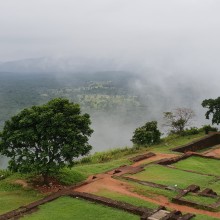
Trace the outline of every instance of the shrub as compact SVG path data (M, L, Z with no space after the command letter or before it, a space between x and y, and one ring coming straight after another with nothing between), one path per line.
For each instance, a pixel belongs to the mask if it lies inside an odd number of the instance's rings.
M83 157L80 161L80 163L85 163L83 164L90 163L92 162L92 156L85 156L87 157Z
M200 129L206 133L204 134L208 134L211 130L213 132L217 132L218 130L218 128L214 127L213 127L210 125L205 125Z
M199 133L201 131L196 127L193 127L189 128L188 130L188 128L183 131L182 134L183 136L194 135Z
M131 140L134 143L132 144L143 145L149 145L157 143L160 141L161 132L158 130L157 126L157 122L155 121L150 121L152 122L147 122L144 126L137 128L134 132L134 134Z
M12 172L7 170L0 170L0 180L2 180L6 178L12 174Z

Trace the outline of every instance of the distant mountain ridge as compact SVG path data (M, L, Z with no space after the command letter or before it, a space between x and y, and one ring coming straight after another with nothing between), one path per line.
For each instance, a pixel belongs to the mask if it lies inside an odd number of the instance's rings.
M0 72L19 72L26 73L31 72L31 73L35 72L39 73L44 72L55 72L53 73L62 72L87 72L100 71L112 69L114 70L118 70L118 68L112 60L100 59L77 58L65 57L42 57L40 58L34 58L26 59L11 61L4 62L0 62Z

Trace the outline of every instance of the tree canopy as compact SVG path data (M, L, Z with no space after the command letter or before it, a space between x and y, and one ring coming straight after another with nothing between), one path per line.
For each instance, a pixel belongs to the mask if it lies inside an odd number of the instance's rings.
M206 119L210 119L210 115L212 115L212 124L217 124L217 126L220 122L220 97L219 97L215 99L207 99L203 100L202 105L203 107L208 109L208 110L205 115L206 117Z
M195 115L194 111L192 109L186 108L178 108L171 112L164 112L164 118L165 122L164 124L165 126L170 127L170 132L172 133L176 133L181 134L187 126L189 126L191 122L191 120Z
M157 122L155 121L150 121L152 122L148 122L143 126L136 129L135 128L134 134L131 140L134 144L141 145L150 145L156 143L160 141L160 138L161 134L157 127Z
M61 168L67 165L72 166L75 158L85 155L93 148L88 144L88 139L91 135L93 131L90 127L91 122L89 114L81 114L80 107L78 104L72 103L66 99L56 98L41 106L35 106L23 110L5 123L3 130L0 135L1 139L0 144L0 153L10 158L9 165L10 170L22 172L35 172L43 175L45 182L47 181L47 178L51 173L56 172Z

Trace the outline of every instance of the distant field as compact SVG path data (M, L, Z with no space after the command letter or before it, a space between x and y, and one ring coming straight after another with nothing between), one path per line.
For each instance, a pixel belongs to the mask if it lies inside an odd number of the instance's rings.
M181 169L190 170L206 174L208 174L220 176L220 171L219 167L220 163L220 160L213 159L200 157L196 156L192 156L184 160L182 160L174 164L171 164L177 168Z
M105 206L100 205L80 199L76 199L68 197L62 197L52 202L40 206L39 211L29 215L27 215L21 219L28 220L48 220L57 219L68 220L72 219L81 220L113 220L111 219L118 220L123 220L127 219L132 220L139 220L140 218L139 216L135 215L116 209Z

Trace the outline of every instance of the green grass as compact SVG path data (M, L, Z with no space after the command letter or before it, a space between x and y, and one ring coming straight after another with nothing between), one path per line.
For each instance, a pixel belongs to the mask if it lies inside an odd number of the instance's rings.
M195 214L197 215L193 218L191 219L194 220L219 220L219 218L216 218L205 215Z
M162 141L160 144L154 145L148 148L150 152L151 151L157 153L171 153L171 151L171 149L179 146L184 145L191 142L201 138L204 137L204 132L201 132L198 134L187 136L170 135L162 139ZM177 154L179 153L177 152L172 152L172 153Z
M81 159L79 162L79 163L83 164L87 163L91 164L92 163L101 163L108 162L110 161L119 159L123 157L126 158L126 156L132 155L135 153L137 153L142 150L141 149L137 149L133 147L126 147L122 148L115 148L107 150L103 152L97 152L92 155L90 155Z
M140 219L140 217L117 209L115 209L97 204L80 199L76 199L68 197L62 197L52 202L42 205L38 211L32 214L28 215L21 219L34 220L45 220L58 219L67 220L71 219L82 220L104 220L102 219L109 220L113 220L111 219L120 220L128 219L131 220L136 220Z
M212 189L213 190L219 195L220 193L220 180L216 181L215 181L209 184L207 187Z
M28 179L30 175L15 174L10 175L6 178L0 181L0 214L7 212L20 207L21 206L26 205L43 197L43 195L31 189L23 189L21 185L14 183L15 180L20 179Z
M86 180L87 176L88 175L86 175L81 172L77 171L73 169L72 169L65 168L61 170L56 176L57 179L63 184L68 185L72 185L83 181Z
M191 201L204 205L210 205L216 203L218 200L218 198L214 198L201 196L190 193L187 194L187 195L183 197L183 199Z
M157 153L171 153L171 149L178 146L183 145L200 138L204 136L204 132L200 132L199 134L187 136L171 135L167 136L169 137L162 138L160 143L150 146L141 146L137 148L133 147L115 148L102 152L98 152L92 155L83 158L78 162L81 164L92 164L109 162L115 160L122 159L120 158L128 159L129 157L137 155L147 151L151 151ZM180 154L177 152L172 152L172 154Z
M181 169L190 170L206 174L208 174L220 176L220 168L219 170L220 161L215 159L205 158L197 156L192 156L184 160L182 160L174 164L171 164L177 168Z
M104 163L88 164L79 164L73 167L72 170L80 173L86 176L87 176L100 173L105 172L109 170L113 169L125 164L130 164L130 162L125 158L121 158L123 159L113 160L109 162Z
M28 190L24 190L20 189L12 192L6 191L0 191L0 214L13 210L20 207L21 206L26 205L32 202L42 198L42 195L38 194L37 192Z
M192 173L185 171L174 169L167 167L159 165L150 165L145 168L145 170L139 173L132 175L133 178L137 178L137 179L145 181L149 181L169 186L173 186L177 185L178 187L183 189L192 184L195 184L204 187L208 186L210 182L215 180L215 178L210 176L206 176L194 173Z
M162 189L153 187L140 184L139 183L128 180L127 180L120 178L120 180L126 182L131 186L130 190L137 193L138 194L143 195L150 198L153 198L161 195L166 197L171 200L172 198L176 196L178 192L173 191L169 190Z
M152 203L149 202L141 199L129 196L114 192L111 192L106 190L102 190L94 194L105 197L115 200L128 203L132 205L146 207L146 208L155 209L159 207L156 204Z

